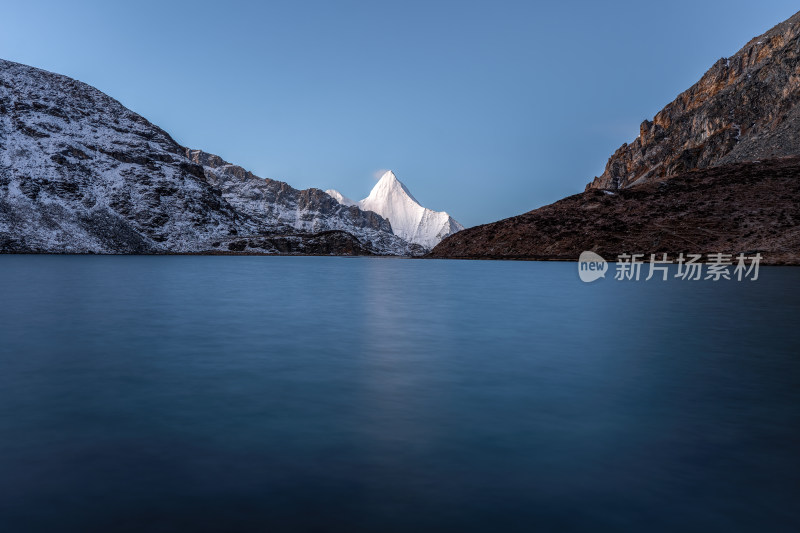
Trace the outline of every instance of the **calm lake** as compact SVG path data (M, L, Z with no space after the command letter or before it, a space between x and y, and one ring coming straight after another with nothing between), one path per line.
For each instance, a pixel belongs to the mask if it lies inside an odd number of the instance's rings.
M381 258L0 256L0 532L333 531L799 531L800 523L800 268L762 267L758 281L661 281L581 283L575 263L401 260Z

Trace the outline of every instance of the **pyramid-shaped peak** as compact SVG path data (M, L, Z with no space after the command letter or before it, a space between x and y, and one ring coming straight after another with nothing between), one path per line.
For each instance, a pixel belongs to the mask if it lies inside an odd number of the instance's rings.
M389 220L394 234L407 241L431 249L445 237L464 228L444 212L437 212L422 206L390 169L382 173L381 177L368 196L357 204L363 211L372 211Z
M398 195L405 196L414 203L418 203L416 199L410 192L406 186L401 182L391 170L387 170L382 176L372 190L368 198L384 198L393 197Z
M381 177L379 181L398 181L395 174L391 170L387 170Z

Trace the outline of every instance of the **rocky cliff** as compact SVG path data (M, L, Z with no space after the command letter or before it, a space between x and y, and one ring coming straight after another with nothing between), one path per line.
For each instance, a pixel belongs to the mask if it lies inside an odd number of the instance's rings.
M755 163L736 163L692 171L661 181L642 184L615 192L592 189L522 215L461 231L442 241L429 256L436 258L565 260L576 261L583 250L591 250L612 261L621 253L668 254L673 258L680 253L762 253L764 264L800 264L800 157L790 157Z
M93 87L70 78L0 59L0 252L103 253L322 253L415 255L423 250L394 235L388 220L354 206L343 206L320 189L298 190L280 181L262 179L215 156L181 147L164 131Z
M443 240L429 256L441 258L577 260L582 251L592 250L611 260L621 253L661 254L762 252L766 264L800 264L800 112L800 13L753 40L732 57L719 60L698 82L641 127L640 136L632 143L624 145L610 158L603 175L594 179L583 193L515 217L465 230Z
M641 124L639 137L629 144L625 144L612 155L602 175L594 179L586 188L614 189L666 178L697 168L800 154L800 37L800 12L751 41L731 57L719 59L701 79L657 114L652 121L646 120Z

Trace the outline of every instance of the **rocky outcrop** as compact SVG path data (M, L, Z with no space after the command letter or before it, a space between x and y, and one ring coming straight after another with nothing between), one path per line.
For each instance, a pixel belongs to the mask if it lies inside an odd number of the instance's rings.
M753 39L732 57L719 59L699 82L683 93L656 115L652 121L646 120L641 124L639 137L630 144L625 144L611 156L602 175L594 179L586 188L615 189L668 178L689 170L744 161L760 160L800 154L800 37L800 12L762 35Z
M213 155L183 148L164 131L96 89L73 79L0 59L0 252L99 253L162 253L235 252L243 241L250 253L365 253L403 255L421 254L424 250L395 236L388 221L376 214L341 205L320 189L297 190L280 181L262 179Z
M264 235L231 238L222 243L229 253L298 255L329 255L346 256L373 255L374 251L348 232L335 230L313 233L296 233Z
M591 250L611 261L622 253L658 254L699 253L762 253L765 264L800 264L800 156L755 163L738 163L687 172L664 181L646 183L615 192L593 189L519 216L464 230L449 237L436 246L429 257L438 258L563 260L576 261L582 251Z

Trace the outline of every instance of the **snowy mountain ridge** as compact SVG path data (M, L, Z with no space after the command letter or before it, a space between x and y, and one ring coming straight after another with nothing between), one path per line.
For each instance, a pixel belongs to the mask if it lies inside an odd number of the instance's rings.
M343 205L356 205L364 211L371 211L389 220L395 235L409 242L431 249L446 237L465 228L445 212L439 212L423 207L404 184L403 184L391 170L385 172L367 197L358 202L354 202L333 189L325 191Z
M97 89L66 76L0 59L0 253L89 253L112 254L143 253L226 253L360 255L421 255L424 247L406 241L394 234L389 221L374 212L364 211L355 205L345 206L319 189L298 190L281 181L263 179L212 154L185 148L174 141L169 134Z

